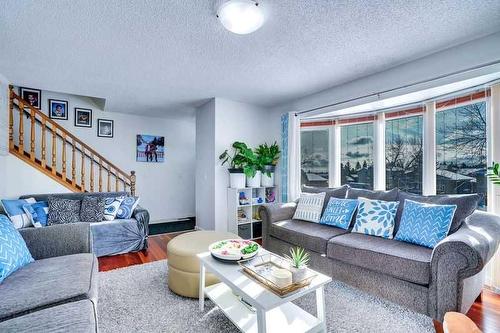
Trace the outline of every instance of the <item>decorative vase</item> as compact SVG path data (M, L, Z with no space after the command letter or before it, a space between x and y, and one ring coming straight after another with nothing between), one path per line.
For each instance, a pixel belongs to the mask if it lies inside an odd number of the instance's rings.
M261 181L261 171L257 171L254 177L249 178L248 176L246 182L247 183L247 187L260 187Z
M240 189L245 188L245 180L246 178L243 169L238 169L230 168L229 170L228 168L230 175L230 187Z
M261 186L264 187L270 187L274 186L274 178L275 166L271 165L265 165L263 169L261 180ZM270 174L269 176L267 175Z
M307 271L307 266L305 266L298 268L292 266L291 265L290 270L292 273L292 282L295 283L303 281L305 279Z

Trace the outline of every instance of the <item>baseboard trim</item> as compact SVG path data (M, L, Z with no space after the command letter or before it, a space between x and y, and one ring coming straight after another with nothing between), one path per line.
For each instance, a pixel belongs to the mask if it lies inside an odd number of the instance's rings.
M196 217L190 217L183 219L169 221L159 222L154 222L149 224L149 236L169 233L178 232L192 230L196 230Z

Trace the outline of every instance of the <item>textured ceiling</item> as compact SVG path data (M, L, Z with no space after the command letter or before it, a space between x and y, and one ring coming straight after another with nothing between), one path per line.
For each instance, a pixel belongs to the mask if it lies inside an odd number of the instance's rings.
M267 16L264 26L254 34L240 36L226 31L214 16L217 0L153 0L147 1L101 0L45 1L1 0L0 5L0 72L16 84L56 91L106 98L106 108L111 111L158 115L189 109L214 96L266 106L276 105L347 81L377 72L414 59L500 30L500 0L446 0L442 1L428 0L329 1L325 0L262 0L261 5Z

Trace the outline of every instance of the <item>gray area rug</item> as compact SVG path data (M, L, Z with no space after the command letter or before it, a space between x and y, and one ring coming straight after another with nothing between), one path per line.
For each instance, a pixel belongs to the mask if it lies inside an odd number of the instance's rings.
M100 333L117 332L237 332L236 328L212 302L206 301L205 312L201 313L198 307L198 300L177 296L167 288L167 260L99 273L100 282L98 311ZM414 312L379 298L367 294L335 280L325 288L328 332L435 332L432 321L429 317ZM315 297L313 292L295 302L314 315L315 312Z

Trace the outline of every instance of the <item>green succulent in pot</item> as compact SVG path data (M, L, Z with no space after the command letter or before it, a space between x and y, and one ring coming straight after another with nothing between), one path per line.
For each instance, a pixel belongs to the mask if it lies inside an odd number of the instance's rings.
M303 281L307 274L307 266L310 260L310 255L303 248L299 247L291 248L290 249L290 255L283 255L289 261L290 265L290 270L292 274L292 283Z

